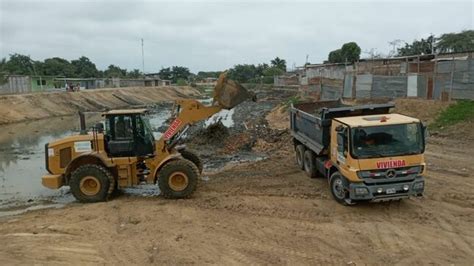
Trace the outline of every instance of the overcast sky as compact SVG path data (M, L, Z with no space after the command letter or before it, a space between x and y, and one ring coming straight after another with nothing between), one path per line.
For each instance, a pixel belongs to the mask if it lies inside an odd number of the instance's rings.
M303 65L307 54L311 63L318 63L326 59L329 52L340 47L345 42L356 41L364 52L374 48L385 54L390 50L389 41L399 39L409 42L417 38L427 37L431 33L436 35L470 29L474 29L474 1L455 2L409 1L311 1L278 1L171 1L167 2L119 0L101 1L97 0L47 1L0 0L0 58L15 53L30 55L35 61L51 57L60 57L71 60L83 55L90 58L102 70L112 63L128 69L142 69L141 37L144 41L145 72L156 72L164 66L177 65L187 66L194 72L201 70L221 70L229 68L236 64L268 62L276 56L286 59L289 67Z

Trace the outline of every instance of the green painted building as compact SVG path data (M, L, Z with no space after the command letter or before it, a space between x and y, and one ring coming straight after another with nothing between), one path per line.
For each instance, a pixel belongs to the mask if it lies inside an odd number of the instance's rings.
M55 82L55 77L51 76L32 76L30 77L31 81L31 91L34 92L44 91L50 89L58 88L60 85L56 80Z

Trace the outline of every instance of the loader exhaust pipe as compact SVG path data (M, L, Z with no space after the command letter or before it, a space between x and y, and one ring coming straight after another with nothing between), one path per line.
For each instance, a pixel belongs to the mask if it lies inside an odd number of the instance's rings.
M79 111L78 114L79 114L80 126L80 134L82 135L86 135L87 133L86 127L85 116L83 112L81 111Z

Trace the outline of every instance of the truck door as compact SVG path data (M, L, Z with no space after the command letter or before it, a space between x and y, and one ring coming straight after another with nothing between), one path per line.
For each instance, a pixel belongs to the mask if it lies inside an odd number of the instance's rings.
M342 125L339 125L336 129L337 135L337 139L336 160L338 164L342 165L346 165L346 161L348 152L348 128Z

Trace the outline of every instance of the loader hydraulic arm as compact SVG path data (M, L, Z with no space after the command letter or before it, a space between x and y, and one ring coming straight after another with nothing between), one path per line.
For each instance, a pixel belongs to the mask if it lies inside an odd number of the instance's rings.
M173 121L165 132L158 141L157 149L164 149L167 145L170 140L185 128L195 123L206 119L223 109L221 106L212 105L210 106L206 106L196 100L188 99L184 99L175 101L175 105L173 111Z

